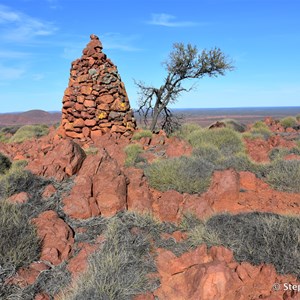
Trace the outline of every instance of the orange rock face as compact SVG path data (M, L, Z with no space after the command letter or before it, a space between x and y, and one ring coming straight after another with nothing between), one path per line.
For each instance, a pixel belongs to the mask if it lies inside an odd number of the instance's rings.
M162 249L157 249L157 266L160 277L161 284L159 288L152 293L160 299L173 300L182 300L186 299L197 300L210 300L215 299L226 300L255 299L296 299L290 291L284 291L282 287L278 292L273 290L274 283L278 283L283 287L283 283L288 282L297 282L296 278L291 276L281 276L277 275L273 266L267 265L253 266L247 263L238 263L234 261L232 252L224 247L212 247L209 251L205 245L203 245L178 257L168 250ZM140 295L138 299L152 299L145 295Z
M86 156L84 151L82 150L80 146L71 140L63 140L55 145L55 147L44 156L36 159L30 162L27 167L31 172L37 175L56 178L56 180L60 181L77 173L81 166Z
M56 212L52 211L45 211L32 221L37 227L37 232L42 241L41 259L49 262L54 265L57 265L66 260L70 257L71 252L74 241L73 233L70 227L58 216Z
M65 213L69 215L70 217L84 219L99 215L110 216L114 215L117 212L126 208L126 194L127 186L126 177L120 169L118 163L109 155L105 149L100 149L96 155L90 156L85 160L75 180L75 184L70 195L63 200Z
M125 87L120 78L117 68L106 56L102 51L102 44L97 36L91 35L91 39L84 50L81 58L74 61L71 67L69 84L63 96L62 123L60 130L60 135L84 141L95 140L104 133L110 131L122 134L133 131L136 127L136 123L129 102Z

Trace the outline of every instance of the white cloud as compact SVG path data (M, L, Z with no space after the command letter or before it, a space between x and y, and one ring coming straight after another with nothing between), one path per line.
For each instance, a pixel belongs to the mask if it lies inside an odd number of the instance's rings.
M196 22L186 21L176 21L176 17L175 16L163 13L159 13L161 14L152 14L152 17L151 21L148 22L148 24L160 26L171 27L190 27L200 25L200 24ZM204 24L206 23L202 23L202 25Z
M30 40L35 37L52 35L57 29L52 23L43 21L32 17L23 13L19 11L15 11L8 7L0 4L0 24L4 24L0 30L0 36L4 39L8 41L15 41L19 42L26 41Z

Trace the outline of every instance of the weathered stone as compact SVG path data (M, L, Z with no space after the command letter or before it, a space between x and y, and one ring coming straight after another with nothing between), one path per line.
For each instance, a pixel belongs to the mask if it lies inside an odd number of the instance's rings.
M122 83L116 67L106 56L102 51L102 44L97 36L91 34L91 39L84 50L81 58L74 61L71 66L69 83L63 98L63 114L62 119L65 119L74 124L62 123L60 130L60 136L88 141L91 133L86 129L83 133L80 128L99 126L102 123L107 123L109 119L115 126L107 126L101 133L105 133L110 131L122 134L130 134L136 127L135 121L131 118L126 117L126 113L130 111L130 106L124 83ZM78 121L76 119L81 119L85 120L84 126L82 120ZM109 111L114 111L110 116ZM123 112L123 115L115 112Z

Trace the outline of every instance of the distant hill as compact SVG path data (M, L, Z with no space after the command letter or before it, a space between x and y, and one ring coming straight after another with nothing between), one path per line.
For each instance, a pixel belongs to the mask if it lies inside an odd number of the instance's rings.
M54 124L60 121L61 117L61 113L59 112L48 112L41 110L32 110L28 111L19 113L10 113L0 114L0 126L22 125L37 124L45 124L49 125Z

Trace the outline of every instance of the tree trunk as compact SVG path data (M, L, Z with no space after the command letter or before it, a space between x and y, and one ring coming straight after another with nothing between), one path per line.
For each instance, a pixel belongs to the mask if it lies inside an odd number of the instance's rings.
M152 121L150 127L151 132L154 132L157 124L158 118L163 108L164 107L159 107L159 101L157 101L155 106L154 108Z

